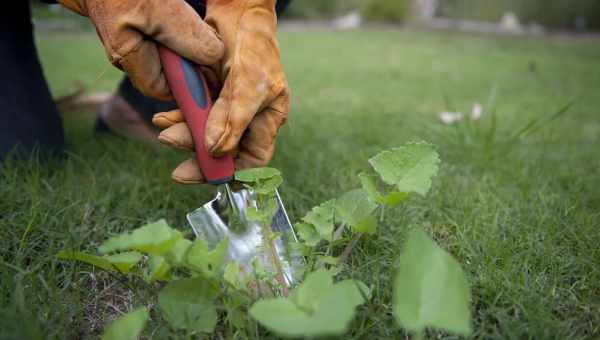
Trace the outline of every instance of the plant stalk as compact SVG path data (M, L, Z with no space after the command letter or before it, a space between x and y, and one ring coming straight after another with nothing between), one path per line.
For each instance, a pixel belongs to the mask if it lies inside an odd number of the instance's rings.
M337 266L338 264L338 266L344 263L350 255L363 234L359 233L354 236L350 243L346 246L341 254L338 258Z

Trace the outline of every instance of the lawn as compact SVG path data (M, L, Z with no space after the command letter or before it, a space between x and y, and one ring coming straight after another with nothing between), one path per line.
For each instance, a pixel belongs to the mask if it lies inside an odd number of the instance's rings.
M311 207L359 185L356 175L368 167L366 160L379 151L413 140L424 140L437 145L443 164L430 192L425 198L414 198L393 214L388 214L377 235L361 241L343 276L359 278L373 287L373 299L361 308L346 339L404 338L391 313L391 286L395 263L409 229L420 225L461 263L472 283L474 339L586 339L600 337L600 147L600 45L594 40L555 38L506 38L438 32L368 30L350 32L282 32L281 37L283 56L294 98L289 121L282 130L273 164L285 174L282 194L293 221L299 219ZM109 320L134 305L153 303L144 283L111 276L82 264L66 263L54 258L62 247L91 250L108 236L164 217L174 226L185 228L185 214L211 197L209 187L181 187L170 182L170 170L187 155L92 133L93 116L88 112L65 112L68 152L64 160L6 162L0 175L0 339L70 339L95 337ZM82 83L90 90L113 90L120 76L105 60L104 52L92 32L78 34L39 32L37 39L44 67L55 96L65 95ZM437 113L448 110L468 113L476 101L483 106L482 120L449 126L441 123ZM150 338L167 338L174 333L154 322L145 333ZM554 119L546 119L571 103L567 112ZM522 134L515 135L531 121L539 123Z

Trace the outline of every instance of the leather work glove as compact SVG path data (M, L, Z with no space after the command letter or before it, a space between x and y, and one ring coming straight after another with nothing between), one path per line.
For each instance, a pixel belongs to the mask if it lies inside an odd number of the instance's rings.
M165 100L171 99L170 91L163 73L155 40L182 56L202 65L211 65L216 63L222 58L224 50L223 44L214 30L202 20L192 7L183 0L58 0L62 5L89 18L95 26L98 34L103 43L110 62L127 73L135 86L145 95Z
M290 95L285 75L280 60L280 54L276 34L277 19L275 9L275 0L209 0L205 21L217 29L225 45L225 53L221 63L208 72L204 72L213 94L217 93L218 97L209 115L205 132L205 144L212 155L232 154L235 158L236 168L241 169L266 165L273 156L276 136L280 127L286 120L289 109ZM156 114L153 119L154 124L163 130L158 139L163 143L176 148L191 150L194 148L191 134L180 111L175 110ZM172 173L172 178L178 182L187 184L204 183L197 161L193 157L179 165Z

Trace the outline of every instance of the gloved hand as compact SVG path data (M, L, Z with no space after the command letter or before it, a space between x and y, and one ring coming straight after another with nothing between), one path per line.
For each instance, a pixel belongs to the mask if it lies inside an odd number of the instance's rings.
M227 153L235 156L237 169L242 169L266 165L273 156L276 136L280 127L286 120L289 109L290 95L285 75L280 60L279 46L276 37L276 25L275 0L209 0L205 21L216 29L225 45L225 54L220 64L205 74L213 93L220 89L220 93L209 115L205 133L205 144L210 153L217 156ZM158 139L163 143L176 148L194 150L191 134L180 110L155 114L153 123L163 130ZM172 173L172 178L177 182L191 184L204 182L196 160L192 158L179 165Z
M171 95L162 69L155 41L161 43L182 56L202 65L213 65L222 58L224 50L223 44L214 30L201 19L194 9L182 0L59 0L60 3L84 16L88 16L94 25L105 48L110 62L127 73L135 86L144 94L159 99L171 99Z

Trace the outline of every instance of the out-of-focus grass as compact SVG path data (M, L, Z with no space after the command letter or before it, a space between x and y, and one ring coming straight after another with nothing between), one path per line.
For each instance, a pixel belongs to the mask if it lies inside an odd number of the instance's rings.
M599 120L600 52L597 41L488 37L446 33L376 30L347 32L285 32L281 34L283 57L295 98L289 122L282 130L273 164L286 175L282 193L294 221L311 207L358 185L356 175L368 167L367 158L379 151L412 140L426 140L437 145L444 164L431 192L426 198L412 199L406 206L387 216L377 235L361 241L345 275L359 278L373 287L373 300L361 308L346 338L399 338L405 335L394 322L390 308L393 268L408 229L417 224L425 227L443 247L456 256L469 275L473 288L474 338L594 338L600 335L600 232ZM109 137L98 138L91 133L91 116L72 112L66 115L68 157L42 164L37 161L5 163L0 180L0 299L0 338L87 338L123 307L150 302L143 283L118 281L85 265L59 262L54 256L62 247L91 249L109 235L165 216L172 225L185 227L184 214L211 197L209 189L174 186L169 179L170 169L186 156ZM109 66L94 34L40 34L38 40L44 66L55 95L66 94L80 81L92 90L112 90L120 75ZM446 109L468 113L475 101L484 107L482 120L458 126L442 126L436 114ZM506 147L509 137L529 122L550 115L572 101L572 108L564 115ZM171 332L152 323L147 334L166 338ZM119 299L131 288L137 295Z

